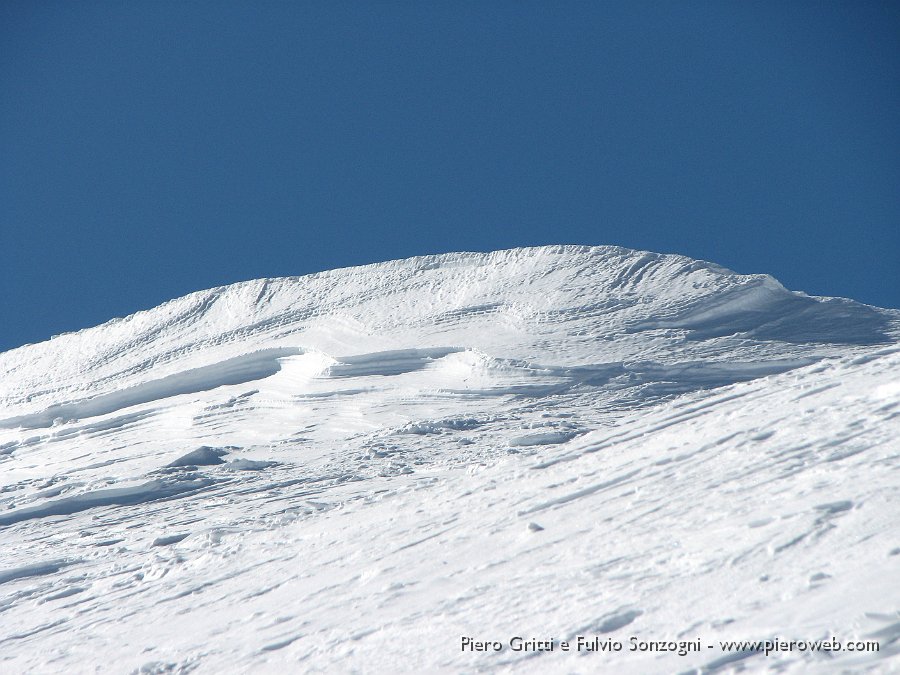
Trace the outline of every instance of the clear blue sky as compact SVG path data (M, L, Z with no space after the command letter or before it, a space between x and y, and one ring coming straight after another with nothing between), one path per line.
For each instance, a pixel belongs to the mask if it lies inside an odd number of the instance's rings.
M615 244L712 260L739 271L772 273L790 288L820 295L840 295L883 306L900 307L900 2L726 2L580 2L526 1L376 2L178 1L59 2L4 0L0 13L0 350L103 322L202 288L258 277L289 275L426 253L560 243Z

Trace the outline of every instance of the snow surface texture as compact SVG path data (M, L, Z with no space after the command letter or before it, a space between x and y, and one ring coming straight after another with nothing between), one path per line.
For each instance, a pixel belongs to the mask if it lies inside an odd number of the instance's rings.
M0 355L0 672L621 672L896 672L900 646L900 312L789 292L768 275L738 275L710 263L618 248L562 246L424 257L294 278L260 280L199 292L123 319ZM721 650L718 641L774 639L878 640L878 653ZM508 645L513 636L543 640L607 639L624 644L621 652L515 652ZM700 653L629 652L631 636L643 641L701 640ZM464 637L503 643L500 652L462 651Z

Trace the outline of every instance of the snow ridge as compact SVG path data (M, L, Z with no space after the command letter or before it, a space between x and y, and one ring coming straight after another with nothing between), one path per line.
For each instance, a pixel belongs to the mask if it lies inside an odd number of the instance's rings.
M502 251L487 254L461 253L427 256L295 277L245 282L198 292L107 324L0 354L0 401L11 407L68 391L105 390L145 377L149 370L163 377L182 370L184 361L209 365L265 348L308 348L342 355L364 350L374 342L394 348L414 348L435 329L449 337L443 343L479 349L501 348L511 357L532 358L543 349L531 336L554 330L559 323L576 337L580 332L606 340L624 359L648 356L646 340L628 350L624 333L658 334L665 330L677 331L676 339L736 336L749 339L863 345L891 342L897 315L839 298L818 299L791 293L768 275L739 275L713 264L673 255L663 255L612 247L552 246ZM61 388L52 390L28 375L52 372ZM472 330L473 325L502 331L496 340Z

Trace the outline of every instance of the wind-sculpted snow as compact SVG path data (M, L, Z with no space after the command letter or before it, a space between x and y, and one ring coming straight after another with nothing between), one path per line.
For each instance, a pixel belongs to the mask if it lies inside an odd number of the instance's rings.
M144 382L113 392L78 401L53 404L42 412L0 420L0 428L12 428L19 427L31 429L50 426L55 423L105 415L129 407L185 394L192 394L229 385L241 384L273 375L280 369L279 358L290 355L299 354L299 350L291 348L274 348L251 353L206 366L190 369L155 380Z
M841 298L814 298L786 293L782 287L770 279L763 279L760 283L747 285L721 294L716 299L708 299L675 317L643 322L631 328L642 330L653 328L680 328L690 330L690 338L697 339L724 336L740 333L759 340L775 340L793 343L831 343L853 345L874 345L891 342L888 332L891 323L884 313L874 308Z
M844 300L793 294L766 275L739 275L707 262L610 247L547 247L423 257L296 278L260 280L200 292L102 326L0 354L0 672L23 672L503 672L889 672L900 659L900 501L900 313ZM761 652L744 647L723 650L719 641L831 638L879 641L879 652ZM623 651L512 651L513 638L622 642ZM630 636L643 641L701 640L700 652L628 651ZM504 643L499 653L462 650L465 637Z
M136 486L95 490L55 500L47 500L33 506L9 510L0 516L0 526L8 525L22 521L49 516L68 515L102 506L139 504L149 501L168 498L185 493L200 490L214 484L208 478L197 480L178 480L172 481L154 480Z

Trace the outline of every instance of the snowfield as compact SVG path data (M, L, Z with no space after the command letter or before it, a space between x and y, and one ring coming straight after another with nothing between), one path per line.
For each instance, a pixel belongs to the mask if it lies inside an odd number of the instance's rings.
M739 275L710 263L612 247L561 246L429 256L292 278L258 280L198 292L132 316L0 355L0 673L291 673L472 673L900 672L900 311L790 292L767 275ZM769 653L723 642L772 641Z

